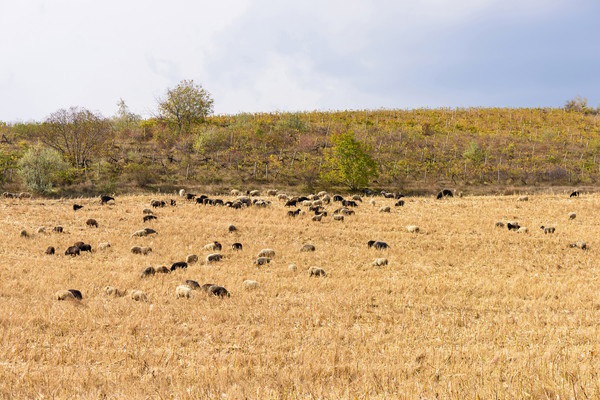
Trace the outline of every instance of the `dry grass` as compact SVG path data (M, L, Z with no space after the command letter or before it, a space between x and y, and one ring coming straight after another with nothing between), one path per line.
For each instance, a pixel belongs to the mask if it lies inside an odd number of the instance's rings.
M149 205L150 196L119 197L115 206L102 206L89 200L81 211L72 212L71 201L29 200L1 200L0 210L0 398L227 398L231 399L404 398L600 398L599 324L600 310L597 232L600 225L600 195L569 199L564 195L535 195L527 202L517 202L515 197L467 197L438 202L430 198L408 198L405 207L384 214L376 212L381 205L393 205L393 200L377 199L377 208L364 203L345 221L312 222L308 215L290 219L277 199L271 208L239 210L198 206L188 203L156 210L158 221L142 224L142 209ZM194 252L204 258L203 246L216 239L223 244L224 261L207 265L200 263L170 274L141 279L140 272L147 266L169 265ZM176 299L175 288L187 279L224 285L233 295L223 300L194 290L192 299ZM111 241L112 248L73 258L64 256L64 250L78 239L97 247L99 242ZM102 287L146 291L149 303L105 296ZM496 220L517 219L531 230L526 235L493 227ZM271 263L258 269L252 262L259 250L267 246L278 252ZM54 301L53 292L72 288L83 291L84 301ZM35 234L29 239L18 237L22 228L34 233L38 226L52 227L61 224L66 233ZM160 232L156 237L130 238L131 233L148 225ZM367 249L366 242L371 239L388 241L391 250ZM327 278L310 278L306 270L311 266L324 267ZM582 239L592 248L588 251L566 248L569 243ZM241 284L246 278L260 282L260 289L246 292ZM153 247L148 256L130 254L133 245ZM538 226L547 222L556 224L556 234L546 236ZM388 257L389 266L371 267L376 257ZM244 243L244 251L234 253L229 247L235 240ZM305 242L316 245L316 252L299 252ZM56 257L43 254L49 244L58 248ZM87 218L96 218L99 229L85 227ZM419 225L420 234L407 233L406 225ZM236 234L226 232L231 222L240 229ZM298 264L297 273L287 269L290 263ZM569 211L577 212L576 220L568 220Z

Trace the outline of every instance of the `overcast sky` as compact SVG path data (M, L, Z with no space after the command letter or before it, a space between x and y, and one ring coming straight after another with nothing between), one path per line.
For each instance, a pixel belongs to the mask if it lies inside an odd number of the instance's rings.
M41 121L58 109L79 106L111 116L116 113L118 99L123 99L132 111L148 118L157 112L157 100L183 79L192 79L212 94L217 115L256 112L439 107L558 107L578 95L588 98L590 106L600 106L600 1L594 0L285 0L0 0L0 122Z

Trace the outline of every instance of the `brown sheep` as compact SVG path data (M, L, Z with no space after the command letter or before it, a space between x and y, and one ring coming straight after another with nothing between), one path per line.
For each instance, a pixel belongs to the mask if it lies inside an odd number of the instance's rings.
M98 223L95 219L91 219L91 218L86 221L86 225L89 227L93 227L98 228Z

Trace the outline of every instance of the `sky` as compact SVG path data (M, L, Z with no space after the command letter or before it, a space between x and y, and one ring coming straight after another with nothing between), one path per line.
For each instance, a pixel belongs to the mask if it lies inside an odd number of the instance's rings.
M587 98L589 106L600 107L600 1L594 0L235 0L199 0L0 0L0 122L42 121L57 110L77 106L111 117L117 113L117 104L122 98L132 112L147 118L157 115L159 101L182 80L192 80L209 92L213 98L215 114L328 110L402 109L452 107L560 107L577 96Z

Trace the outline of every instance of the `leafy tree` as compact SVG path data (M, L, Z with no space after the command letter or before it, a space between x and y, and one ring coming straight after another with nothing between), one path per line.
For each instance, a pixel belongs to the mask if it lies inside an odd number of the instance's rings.
M475 166L480 166L486 159L487 155L486 151L479 146L475 141L471 141L468 148L463 152L463 157L471 162Z
M324 166L325 170L321 175L326 181L343 184L353 191L366 187L370 179L378 175L377 162L370 156L368 146L356 140L353 131L335 135L331 138L333 146L325 151L325 161Z
M187 132L192 125L203 122L205 118L213 113L213 100L209 92L202 88L202 86L195 84L193 80L183 80L174 88L168 90L165 99L159 101L159 113L161 118L174 125L179 133Z
M63 159L60 153L53 149L38 143L38 144L28 149L18 163L19 173L23 179L26 186L31 190L39 192L48 192L53 186L60 179L59 174L66 172L68 168L68 164Z
M92 157L100 152L104 143L112 134L110 123L100 115L83 108L71 107L69 110L61 109L50 115L42 125L42 142L61 153L64 159L76 167L85 167L87 163Z
M116 114L113 118L114 126L119 130L124 130L128 129L130 130L138 126L141 120L141 116L134 113L130 112L129 108L123 99L120 99L117 105L118 109Z

